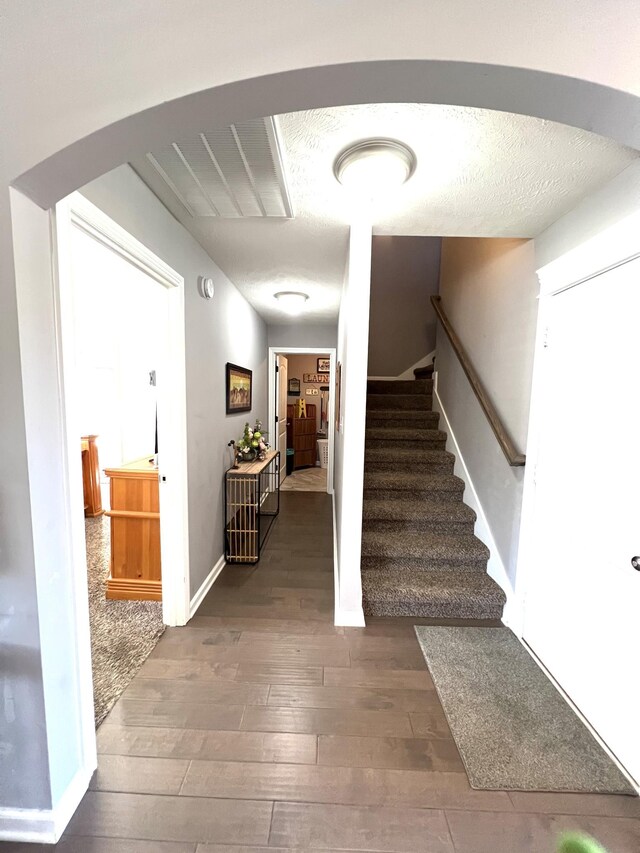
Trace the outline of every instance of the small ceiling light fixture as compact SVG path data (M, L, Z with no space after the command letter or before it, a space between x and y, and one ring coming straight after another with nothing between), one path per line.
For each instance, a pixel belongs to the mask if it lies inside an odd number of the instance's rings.
M408 146L397 140L382 138L373 138L355 143L342 151L335 160L333 172L336 178L343 186L370 195L395 189L406 183L413 174L417 164L416 155Z
M286 313L292 316L298 316L302 311L305 303L309 298L307 294L300 292L285 291L274 294L274 298L278 300L281 306Z

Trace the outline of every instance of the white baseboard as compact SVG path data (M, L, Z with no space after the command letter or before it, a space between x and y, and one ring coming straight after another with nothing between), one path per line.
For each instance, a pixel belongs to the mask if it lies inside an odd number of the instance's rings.
M339 598L339 566L338 545L337 534L336 511L336 506L335 491L332 497L333 531L333 552L334 574L334 612L337 613Z
M220 573L226 564L224 553L218 560L211 570L203 582L201 586L194 595L190 602L189 611L189 620L193 617L208 592L214 583Z
M507 599L502 620L518 637L522 637L522 611L521 604L510 581L504 565L500 557L493 534L454 433L453 429L438 393L436 373L433 395L433 410L439 412L445 422L443 428L447 433L447 449L455 455L454 473L465 482L464 502L476 512L475 535L490 549L490 556L487 566L487 572L505 592Z
M0 808L0 840L27 843L55 844L59 840L87 790L95 767L93 768L81 768L76 774L55 807L50 809L38 809Z
M344 610L337 608L335 609L334 618L334 625L338 627L365 627L366 625L364 613L362 607L355 610Z
M420 360L397 376L368 376L368 380L414 380L414 370L431 365L436 354L436 350L434 350L422 358Z

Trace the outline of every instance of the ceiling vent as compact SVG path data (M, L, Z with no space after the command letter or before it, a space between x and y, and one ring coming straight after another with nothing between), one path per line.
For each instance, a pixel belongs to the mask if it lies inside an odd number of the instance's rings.
M172 143L145 156L149 162L192 217L248 218L293 218L293 213L286 184L276 125L272 116L238 123L222 129L202 132L191 138Z

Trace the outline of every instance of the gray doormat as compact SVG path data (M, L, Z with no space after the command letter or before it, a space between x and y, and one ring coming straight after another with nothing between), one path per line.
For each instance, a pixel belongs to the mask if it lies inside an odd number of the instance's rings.
M514 635L507 628L437 627L416 626L415 630L472 787L476 789L534 791L593 792L635 795L635 791Z

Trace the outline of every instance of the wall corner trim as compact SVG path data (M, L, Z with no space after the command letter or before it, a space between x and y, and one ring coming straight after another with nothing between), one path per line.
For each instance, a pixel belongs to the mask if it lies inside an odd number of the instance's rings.
M465 483L464 501L476 512L475 534L490 549L490 556L487 567L488 574L504 591L507 597L502 620L504 624L512 630L519 639L522 635L522 608L520 600L512 586L501 558L492 532L486 516L445 409L438 393L436 372L436 380L434 384L434 407L443 417L448 437L453 446L453 452L456 458L456 473Z
M339 557L336 517L336 507L335 494L332 498L333 524L333 546L334 568L334 599L335 603L334 618L334 625L338 627L366 627L365 619L362 606L352 611L339 608L340 594L340 585L339 578L340 574Z
M0 808L0 841L11 841L25 843L33 843L54 844L59 840L72 817L89 786L95 766L79 768L55 807L48 809L40 809Z
M193 618L204 598L215 582L217 578L226 564L224 553L217 561L199 588L190 601L189 610L189 619Z

